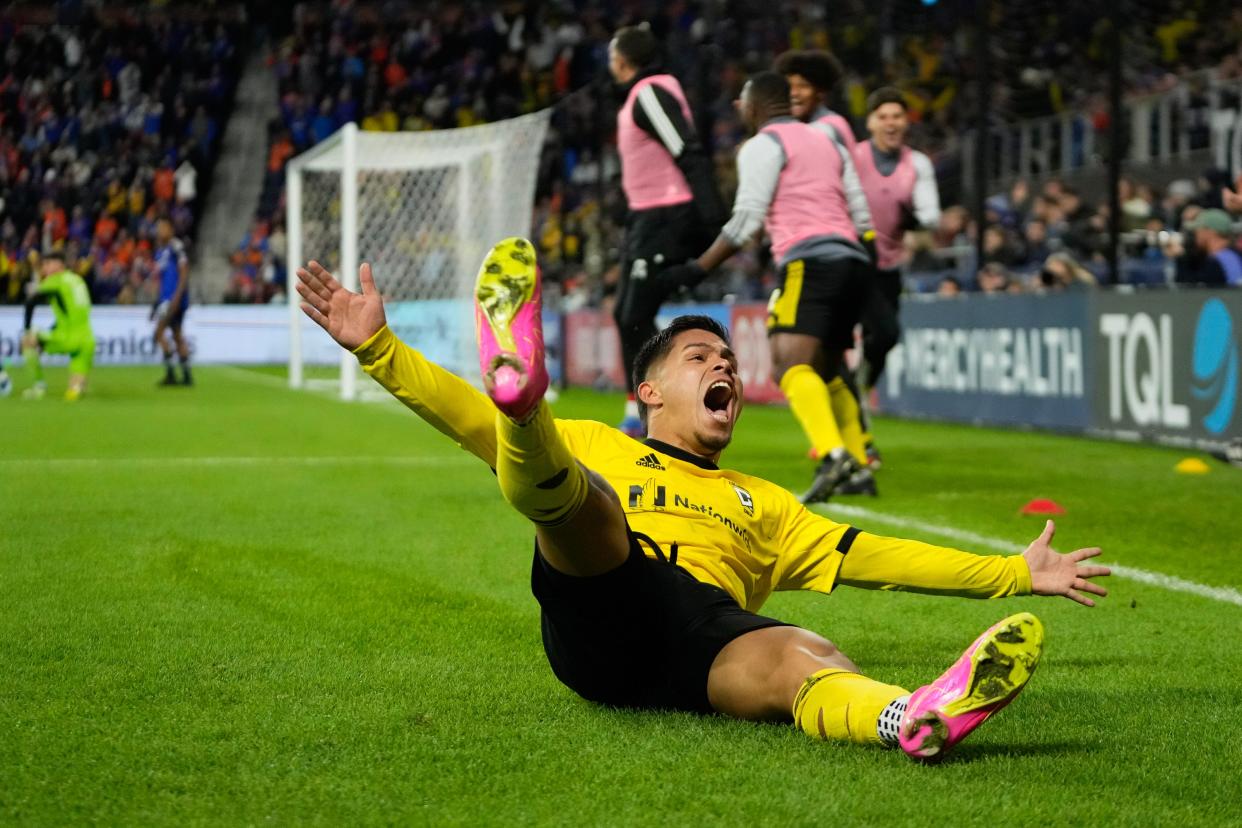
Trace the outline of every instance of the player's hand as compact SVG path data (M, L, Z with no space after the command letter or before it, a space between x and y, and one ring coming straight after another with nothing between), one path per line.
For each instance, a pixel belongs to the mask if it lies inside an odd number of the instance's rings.
M1031 572L1032 592L1037 595L1054 596L1063 596L1089 607L1095 606L1095 602L1081 593L1088 593L1102 597L1107 595L1107 590L1088 579L1112 574L1107 567L1081 565L1082 561L1102 554L1100 548L1086 548L1063 554L1055 552L1050 545L1055 531L1054 521L1048 520L1043 532L1022 554Z
M302 310L344 348L352 350L368 340L386 324L382 298L376 288L369 263L362 264L358 272L362 293L354 293L345 288L319 262L311 261L304 267L295 271L299 281L296 288L304 300L301 304Z
M684 289L688 290L693 288L706 278L707 273L698 263L697 259L692 259L681 265L675 265L665 268L658 273L657 279L665 297L672 296Z

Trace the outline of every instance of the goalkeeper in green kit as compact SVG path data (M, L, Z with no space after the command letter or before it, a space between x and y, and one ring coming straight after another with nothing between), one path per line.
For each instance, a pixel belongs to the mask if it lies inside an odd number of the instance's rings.
M66 268L63 252L53 249L42 256L39 282L28 289L21 345L23 358L33 380L31 387L23 393L26 398L37 399L46 395L46 384L40 359L41 353L69 355L69 381L65 396L66 401L77 401L84 391L95 352L95 340L90 324L91 301L88 287L80 275ZM44 301L50 303L55 319L54 327L45 331L33 331L31 323L36 305Z

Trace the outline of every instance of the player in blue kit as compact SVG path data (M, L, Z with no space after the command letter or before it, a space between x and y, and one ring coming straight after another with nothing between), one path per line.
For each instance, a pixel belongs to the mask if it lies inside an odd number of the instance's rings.
M182 331L184 316L189 305L189 266L183 243L174 236L171 220L162 217L157 223L157 246L154 259L160 282L159 298L152 310L151 319L156 322L154 338L163 353L165 375L159 386L193 385L189 364L189 348ZM180 362L181 378L177 379L174 368L174 347ZM165 334L171 330L171 343Z

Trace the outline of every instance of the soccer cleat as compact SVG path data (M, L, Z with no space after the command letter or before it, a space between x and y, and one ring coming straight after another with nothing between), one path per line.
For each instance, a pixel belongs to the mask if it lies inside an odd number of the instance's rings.
M498 408L509 417L519 422L526 419L544 396L549 382L545 364L541 312L541 285L533 245L525 239L514 237L498 242L485 258L478 273L475 289L475 321L480 363L485 389Z
M873 471L879 470L882 466L882 454L873 442L868 442L865 447L866 465Z
M809 504L828 501L837 488L850 480L852 476L862 470L861 465L842 447L834 450L820 462L810 487L799 499L802 504Z
M82 390L71 387L64 392L64 400L67 402L76 402L80 400L82 396Z
M857 495L878 496L878 488L873 474L870 468L863 466L832 490L832 495Z
M0 397L7 397L12 393L13 385L12 381L7 372L0 368Z
M157 387L173 387L180 384L172 373L168 373L161 380L157 382Z
M1005 618L984 632L942 676L912 693L899 732L899 745L909 756L922 760L938 759L992 715L1013 700L1033 675L1042 653L1043 629L1041 622L1030 613L1023 612Z
M618 429L627 436L637 440L641 440L645 438L646 432L644 427L640 418L632 416L626 416L618 426Z
M46 383L39 381L29 388L25 389L22 395L23 399L30 400L38 400L43 399L46 394Z

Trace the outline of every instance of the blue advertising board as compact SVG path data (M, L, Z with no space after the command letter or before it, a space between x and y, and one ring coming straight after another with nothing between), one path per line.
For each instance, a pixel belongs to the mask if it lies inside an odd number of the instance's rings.
M1085 430L1091 426L1094 363L1092 357L1093 338L1089 335L1090 308L1085 293L1050 296L971 296L904 301L902 308L902 336L877 387L882 411L900 415L972 422L1030 426L1066 430Z

